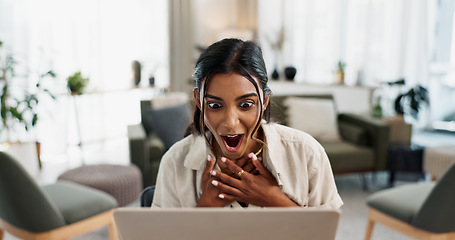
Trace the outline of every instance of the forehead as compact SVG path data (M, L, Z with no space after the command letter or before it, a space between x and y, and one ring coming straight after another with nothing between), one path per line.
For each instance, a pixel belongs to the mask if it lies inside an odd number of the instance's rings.
M235 73L220 73L213 76L208 83L206 87L207 87L206 92L209 93L217 93L215 92L223 93L246 92L256 92L256 89L253 84L249 79L242 75ZM260 89L260 85L256 78L253 78Z

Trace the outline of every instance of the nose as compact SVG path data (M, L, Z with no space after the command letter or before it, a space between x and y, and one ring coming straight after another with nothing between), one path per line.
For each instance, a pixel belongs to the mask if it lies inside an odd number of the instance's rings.
M239 123L240 122L238 114L235 108L234 109L230 108L232 109L227 110L223 121L223 126L230 130L235 128Z

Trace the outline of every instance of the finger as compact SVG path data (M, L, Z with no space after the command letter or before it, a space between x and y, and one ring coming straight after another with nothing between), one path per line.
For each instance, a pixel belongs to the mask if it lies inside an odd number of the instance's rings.
M229 176L237 178L237 177L234 172L231 171L225 162L221 161L218 161L218 165L223 173L228 174Z
M252 171L256 169L256 168L252 162L253 161L249 161L244 167L241 167L247 172L252 173Z
M239 202L243 201L243 199L237 196L222 192L222 193L219 194L218 197L219 198L227 202L231 203L235 201Z
M262 163L257 157L254 153L250 153L249 156L250 157L251 155L252 162L254 165L257 171L258 171L260 175L269 176L274 176L267 170Z
M236 197L231 195L229 195L225 193L222 193L218 195L218 197L224 200L231 202L238 201Z
M245 157L243 158L242 158L235 163L237 165L242 168L244 168L245 165L249 162L250 162L250 159Z
M250 174L246 172L245 172L242 168L238 166L230 160L224 157L222 157L221 160L222 162L226 163L226 165L229 169L230 171L234 173L241 179L245 174Z
M208 155L207 160L206 166L203 173L203 176L208 178L209 176L210 178L210 173L212 170L215 164L215 162L212 156L210 155Z
M229 175L222 172L217 171L213 170L210 174L218 181L233 187L238 188L241 184L241 180L235 178L230 176Z
M221 181L213 180L212 179L211 184L218 189L221 194L222 195L226 196L226 194L228 195L235 196L233 197L241 196L242 192L238 189L222 182Z
M225 173L229 173L230 171L225 162L224 162L219 159L217 159L218 165L220 167L221 171Z

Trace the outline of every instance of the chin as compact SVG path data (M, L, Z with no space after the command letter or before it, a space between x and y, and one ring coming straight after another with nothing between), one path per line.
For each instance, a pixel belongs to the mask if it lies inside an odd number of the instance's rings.
M244 151L240 151L240 150L235 152L231 152L226 150L224 150L223 153L225 157L231 160L236 160L242 158L244 154Z

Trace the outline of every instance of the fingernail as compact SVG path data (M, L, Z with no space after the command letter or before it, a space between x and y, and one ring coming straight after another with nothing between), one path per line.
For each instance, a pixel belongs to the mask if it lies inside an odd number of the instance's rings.
M225 157L221 157L221 161L224 162L226 162L226 158Z
M258 160L261 161L262 161L262 157L258 157Z
M216 180L212 180L211 184L212 182L212 185L217 186L218 186L218 182Z
M224 199L224 195L220 194L219 195L218 197L222 199Z
M257 160L258 159L256 155L254 153L250 153L248 156L254 160Z
M211 157L212 156L208 155L207 159L210 163L211 159Z
M216 172L213 170L209 173L211 173L211 175L216 176Z

